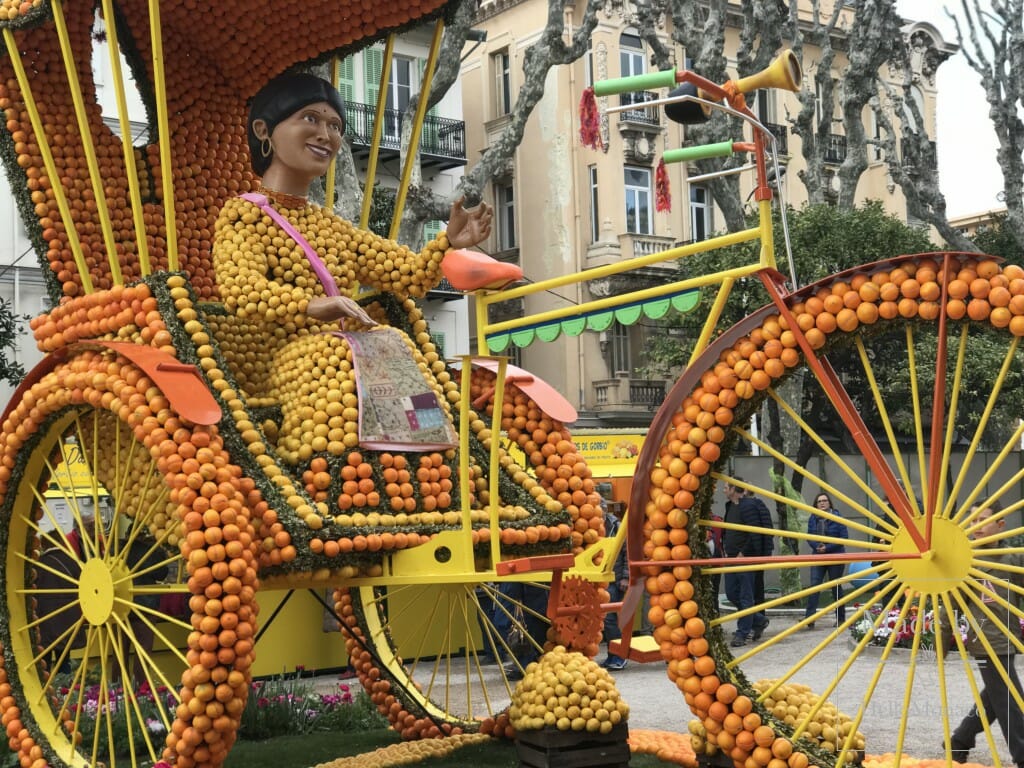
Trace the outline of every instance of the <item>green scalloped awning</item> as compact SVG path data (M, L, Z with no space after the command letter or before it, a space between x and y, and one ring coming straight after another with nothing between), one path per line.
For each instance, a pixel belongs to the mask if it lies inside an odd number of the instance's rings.
M700 292L697 288L645 301L632 302L616 308L575 315L568 318L538 323L516 329L487 335L487 344L491 353L501 353L511 343L520 348L528 346L536 339L547 342L553 341L563 333L574 338L587 330L598 332L606 330L616 321L623 325L633 325L643 317L655 320L663 318L672 308L681 313L692 311L699 304Z

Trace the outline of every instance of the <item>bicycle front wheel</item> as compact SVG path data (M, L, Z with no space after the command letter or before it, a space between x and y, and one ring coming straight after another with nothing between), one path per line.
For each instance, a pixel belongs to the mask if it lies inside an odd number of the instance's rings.
M737 764L797 768L858 762L864 751L932 757L953 757L950 746L958 720L976 706L980 746L996 763L1009 758L995 719L1024 705L1006 655L1022 651L1020 598L1024 593L1019 448L1024 426L1001 410L1023 385L1024 270L964 254L930 254L871 265L828 278L750 316L716 340L682 376L655 420L634 486L632 508L643 511L643 553L652 622L670 673L695 715L697 743L727 754ZM711 509L725 500L714 492L721 482L739 487L802 519L792 534L801 552L844 549L844 553L706 560L708 527L724 527L738 539L779 533L770 527L712 522ZM805 521L814 508L769 479L767 470L741 482L734 469L740 455L753 451L765 455L808 493L826 492L844 512L830 517L846 527L840 534L807 533ZM733 613L720 612L715 576L725 579L730 592L764 569L795 569L802 585L781 598L743 597ZM765 610L811 605L765 632ZM795 661L779 665L787 642L806 648ZM936 716L916 719L913 735L907 725L925 701ZM984 688L995 681L1008 687L999 702ZM749 428L755 414L771 434ZM771 679L752 686L746 672Z

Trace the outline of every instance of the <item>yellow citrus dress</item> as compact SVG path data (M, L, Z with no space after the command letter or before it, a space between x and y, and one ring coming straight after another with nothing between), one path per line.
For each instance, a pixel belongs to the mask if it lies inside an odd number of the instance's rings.
M359 400L351 341L337 332L338 323L323 323L305 315L310 299L327 294L303 248L272 217L252 201L235 197L224 206L216 224L213 263L225 314L212 318L225 358L250 408L280 408L280 419L268 419L262 425L284 461L294 464L307 462L314 454L346 455L359 448ZM295 197L268 193L269 203L313 247L341 294L348 295L357 287L378 291L364 308L380 324L395 330L404 340L421 374L446 415L444 428L450 430L449 402L457 399L456 387L430 339L425 320L413 299L425 296L441 279L440 264L449 245L443 233L417 253L373 233L362 230L320 206ZM364 325L346 318L345 332L370 332ZM372 355L367 355L366 365L374 363Z

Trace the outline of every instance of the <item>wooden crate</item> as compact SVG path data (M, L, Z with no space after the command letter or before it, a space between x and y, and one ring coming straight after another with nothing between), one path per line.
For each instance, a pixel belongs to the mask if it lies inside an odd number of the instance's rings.
M629 765L631 753L627 742L628 726L624 722L617 725L607 734L547 729L517 732L516 746L521 768L621 768Z

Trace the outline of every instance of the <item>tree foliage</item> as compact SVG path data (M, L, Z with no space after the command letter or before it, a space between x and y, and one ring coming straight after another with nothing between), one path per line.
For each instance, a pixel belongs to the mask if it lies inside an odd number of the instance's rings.
M1024 241L1011 227L1006 225L1007 216L995 216L991 222L982 228L975 234L973 241L981 252L1004 258L1013 263L1020 264L1024 259Z
M886 213L880 201L872 201L859 208L843 209L824 204L808 205L799 210L788 209L787 219L796 273L801 284L808 284L845 269L902 254L935 250L926 232L908 226L897 218ZM679 317L679 335L656 334L649 349L649 375L664 374L678 370L687 360L715 297L713 291L705 290L695 311ZM756 261L758 244L750 243L688 257L680 268L686 276L707 274ZM768 296L761 282L754 277L738 280L715 333L720 332L733 325L752 311L768 303ZM782 223L777 212L774 219L775 247L780 271L789 274ZM757 225L752 217L747 226Z
M0 380L12 386L18 385L25 376L24 368L16 359L20 326L28 321L29 317L16 315L10 303L5 299L0 298Z

